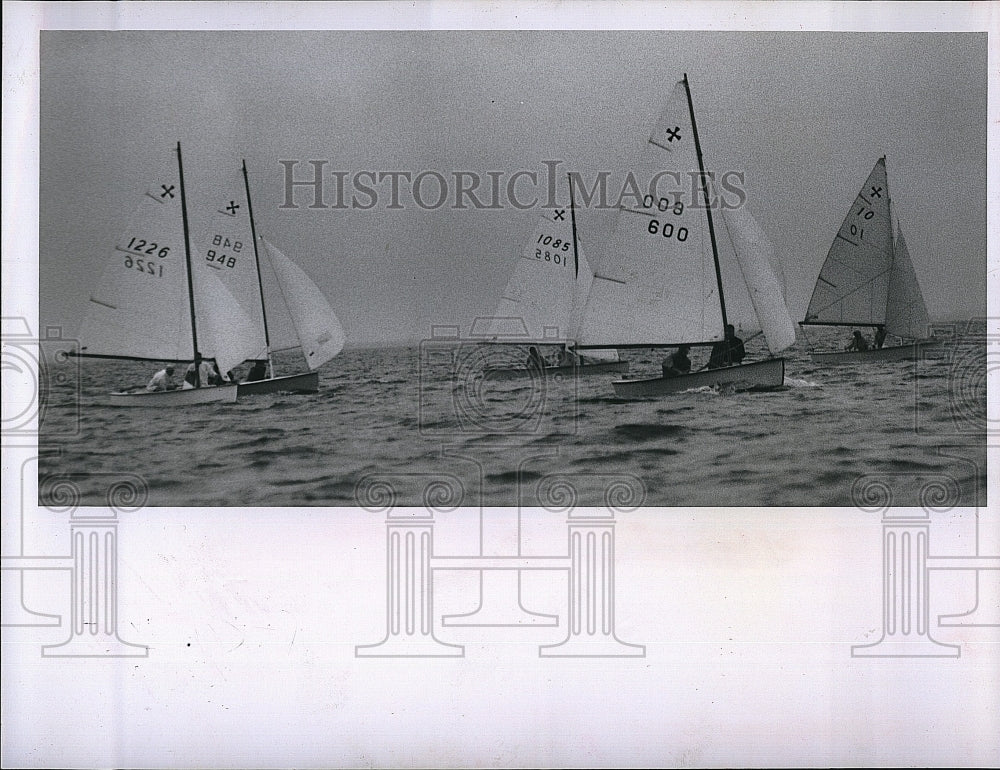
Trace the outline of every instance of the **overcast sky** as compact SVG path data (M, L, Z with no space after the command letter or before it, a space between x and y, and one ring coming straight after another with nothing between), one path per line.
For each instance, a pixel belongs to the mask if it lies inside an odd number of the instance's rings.
M422 339L434 323L468 323L492 310L540 209L518 210L506 199L506 182L519 169L537 173L542 204L547 161L562 161L558 172L620 172L640 148L676 80L688 73L707 168L744 172L748 207L778 248L793 320L802 320L816 276L848 207L879 156L886 155L894 213L902 227L933 320L986 314L986 34L671 32L47 32L41 36L39 286L41 323L77 331L92 285L145 186L181 140L194 229L208 214L211 193L247 159L259 231L313 276L332 302L352 345ZM401 210L389 209L389 179L375 185L379 202L372 209L309 209L310 192L296 191L297 210L282 209L285 172L280 160L298 160L297 177L311 177L310 160L327 160L326 204L336 202L332 171L347 172L347 195L357 171L437 171L449 182L449 200L434 210L416 206L408 182L401 182ZM455 211L455 171L496 174L501 181L500 209ZM580 235L597 266L612 220L608 212L579 212ZM429 178L422 187L425 203L435 203L437 184ZM523 176L516 193L529 201L533 188ZM489 186L478 193L488 203Z

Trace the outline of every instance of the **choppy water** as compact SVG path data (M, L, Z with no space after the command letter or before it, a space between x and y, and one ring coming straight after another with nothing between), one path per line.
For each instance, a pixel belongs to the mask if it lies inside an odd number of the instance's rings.
M985 502L986 348L983 339L928 349L918 362L827 368L810 363L803 340L786 353L786 387L778 392L736 394L700 389L657 400L630 402L615 398L609 375L551 381L494 383L480 379L483 364L512 351L430 342L414 348L346 351L322 368L319 394L254 396L235 404L176 409L129 409L94 406L94 395L148 380L154 365L74 359L46 369L41 442L40 493L43 503L57 503L60 495L79 493L83 504L104 505L119 478L131 482L153 506L196 505L421 505L426 501L438 506L588 505L725 506L906 505L972 505ZM661 351L630 351L631 377L657 372Z

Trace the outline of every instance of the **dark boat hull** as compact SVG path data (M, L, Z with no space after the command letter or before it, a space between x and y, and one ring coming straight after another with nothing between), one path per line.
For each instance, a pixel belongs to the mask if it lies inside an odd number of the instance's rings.
M316 393L319 389L319 377L318 372L306 372L297 374L270 378L258 381L239 383L237 397L243 396L269 394L282 392L303 393Z

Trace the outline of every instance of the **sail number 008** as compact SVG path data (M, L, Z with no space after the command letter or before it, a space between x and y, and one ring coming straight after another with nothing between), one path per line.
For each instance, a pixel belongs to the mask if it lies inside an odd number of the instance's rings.
M653 235L661 234L664 238L676 237L677 240L683 242L687 240L688 234L688 229L684 226L675 228L672 223L665 223L661 226L657 219L653 219L649 221L648 232Z

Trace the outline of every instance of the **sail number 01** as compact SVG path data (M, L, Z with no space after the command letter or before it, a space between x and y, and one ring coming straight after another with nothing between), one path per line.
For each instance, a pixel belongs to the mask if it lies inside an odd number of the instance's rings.
M550 262L559 265L563 265L568 264L565 254L559 252L568 252L570 247L569 241L542 234L543 235L539 235L537 243L551 247L553 251L545 250L538 248L535 249L535 258L539 260Z
M859 217L863 217L864 220L869 220L874 217L875 213L872 209L867 208L863 205L859 205L859 209L854 216ZM859 239L863 239L863 227L859 228L856 224L851 224L850 229L851 235L859 237Z
M648 225L648 232L653 235L661 234L665 238L675 237L678 241L682 242L686 241L689 233L687 228L682 226L675 228L672 223L663 223L662 228L657 219L651 219Z

